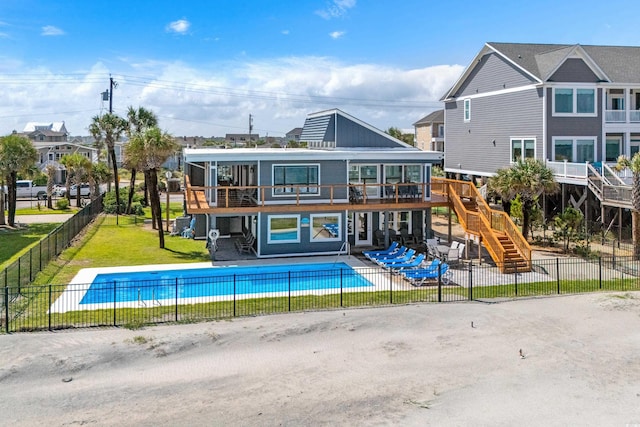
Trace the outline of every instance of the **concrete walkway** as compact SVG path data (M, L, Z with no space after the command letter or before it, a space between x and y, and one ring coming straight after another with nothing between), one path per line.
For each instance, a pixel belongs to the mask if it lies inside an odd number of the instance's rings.
M23 224L51 223L61 223L66 221L74 215L72 214L43 214L41 215L16 215L16 223Z

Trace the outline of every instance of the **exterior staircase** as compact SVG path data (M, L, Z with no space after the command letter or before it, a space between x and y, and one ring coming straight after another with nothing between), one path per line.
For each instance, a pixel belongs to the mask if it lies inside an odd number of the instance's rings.
M465 232L474 236L483 244L502 273L514 273L531 271L531 249L519 230L508 215L504 212L491 209L487 203L473 183L433 177L432 180L433 192L447 195Z
M623 180L606 164L602 163L596 164L588 164L587 177L587 183L588 187L603 205L608 206L619 207L628 209L632 209L632 186L628 184Z

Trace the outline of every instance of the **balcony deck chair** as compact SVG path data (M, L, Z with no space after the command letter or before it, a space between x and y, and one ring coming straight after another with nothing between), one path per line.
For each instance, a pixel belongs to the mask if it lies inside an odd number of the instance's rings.
M392 242L390 246L386 250L372 251L364 251L363 254L365 257L369 258L372 256L381 256L390 255L395 252L398 248L400 243L396 242Z
M349 199L350 203L352 203L359 204L363 202L363 196L362 192L359 188L355 187L349 187Z

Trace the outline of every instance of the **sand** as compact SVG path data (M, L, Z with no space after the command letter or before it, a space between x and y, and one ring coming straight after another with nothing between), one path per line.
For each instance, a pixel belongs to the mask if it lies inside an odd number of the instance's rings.
M264 316L195 324L154 326L138 330L112 328L0 336L0 425L408 425L489 425L493 426L616 425L640 424L640 292L526 299L489 304L477 302L415 305Z

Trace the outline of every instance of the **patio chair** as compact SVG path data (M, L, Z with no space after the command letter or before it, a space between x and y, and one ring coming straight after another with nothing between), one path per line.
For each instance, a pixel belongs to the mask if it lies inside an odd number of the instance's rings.
M459 249L457 248L450 248L445 257L446 262L450 264L456 264L458 263L460 259L459 254Z
M433 270L429 271L424 271L416 273L408 272L404 275L405 279L409 281L413 286L422 286L426 285L435 280L436 281L440 278L442 284L447 285L451 280L451 273L449 270L449 266L447 263L443 263Z
M253 250L253 246L255 242L255 237L252 233L248 233L247 237L240 238L235 241L235 246L239 253L249 253Z
M194 215L191 220L189 226L190 227L185 227L182 231L181 236L184 238L189 238L193 239L195 236L195 229L196 219Z
M390 246L386 250L374 251L367 251L363 252L363 255L368 258L372 256L383 256L390 255L395 252L398 248L400 243L396 242L392 242Z
M465 248L465 244L463 243L461 243L458 247L458 256L460 259L464 259L465 257L465 251L464 253Z
M421 267L410 269L404 269L399 273L407 278L411 278L413 276L420 276L425 274L431 272L435 271L442 262L439 258L435 258L429 263L423 267Z

